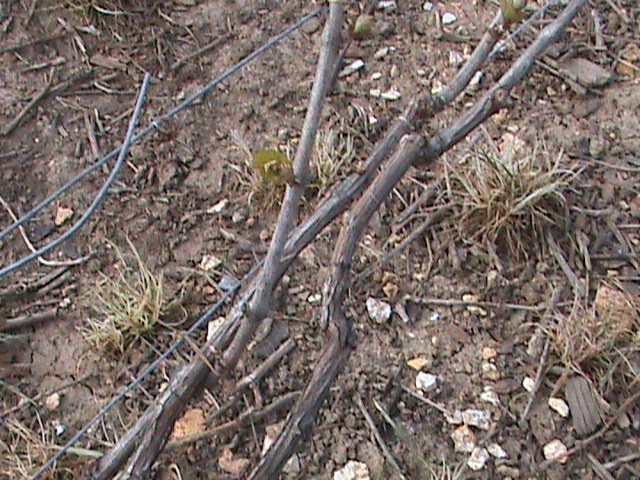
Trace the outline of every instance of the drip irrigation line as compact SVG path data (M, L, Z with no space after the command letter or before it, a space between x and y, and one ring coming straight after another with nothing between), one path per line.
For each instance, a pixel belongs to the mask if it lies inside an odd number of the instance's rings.
M169 119L189 107L195 102L208 94L222 82L240 70L249 63L260 56L300 28L306 23L321 13L324 7L319 7L285 30L240 61L231 67L200 90L186 99L160 118L154 121L148 126L132 137L130 144L134 144L148 135L154 132ZM41 211L63 195L77 184L100 168L109 161L118 156L124 146L120 146L113 150L99 160L93 165L82 172L15 222L0 232L0 240L33 218ZM29 260L17 262L0 270L0 278L16 270L35 257L30 255ZM60 242L56 241L54 246L46 245L47 251L57 246Z
M0 278L11 273L31 261L47 253L71 237L83 227L101 204L118 175L128 154L141 113L146 100L151 80L151 75L147 72L144 77L142 86L136 102L135 108L131 118L123 144L119 151L117 160L109 176L87 210L84 213L78 221L67 231L59 237L28 255L4 268L0 269Z
M86 435L91 428L95 425L126 395L139 386L144 378L151 373L165 360L174 352L197 330L213 318L227 301L240 289L250 275L247 275L241 280L202 316L198 319L194 325L160 356L145 369L141 372L139 376L123 389L118 395L113 398L81 429L50 459L29 479L32 480L37 480L50 468L59 460L81 439Z

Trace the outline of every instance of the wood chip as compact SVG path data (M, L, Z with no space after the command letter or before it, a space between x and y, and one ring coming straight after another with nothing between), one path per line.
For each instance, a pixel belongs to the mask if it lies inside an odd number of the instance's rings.
M578 435L583 437L588 435L595 431L602 421L596 400L589 383L583 377L575 376L568 380L565 390L565 397L569 406L574 426Z

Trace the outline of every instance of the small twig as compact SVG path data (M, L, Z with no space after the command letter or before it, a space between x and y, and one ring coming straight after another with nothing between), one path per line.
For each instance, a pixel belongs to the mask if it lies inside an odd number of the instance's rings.
M72 260L61 261L49 260L41 256L37 257L38 262L45 266L60 267L60 266L64 267L78 265L86 261L87 257L82 257ZM24 241L28 248L32 253L37 251L35 247L30 240L23 226L19 226L19 231ZM0 194L0 203L15 223L19 220L10 206Z
M48 78L44 87L14 118L8 125L6 125L2 132L3 136L8 136L22 121L28 113L48 96L51 90L53 84L54 74L54 68L49 73Z
M420 394L415 392L404 386L402 386L401 389L415 399L435 409L444 415L451 417L452 415L450 411L445 408L441 405L436 403Z
M618 468L622 465L626 463L635 461L640 459L640 453L634 453L632 454L626 455L615 459L605 463L604 466L607 470L613 470Z
M399 244L392 250L384 255L384 256L373 265L354 277L354 281L370 276L375 271L385 266L406 248L417 239L423 237L424 232L438 223L453 209L449 206L444 206L436 211L432 214L416 228L412 230L410 234Z
M171 441L166 446L165 451L170 452L198 441L210 438L223 433L233 431L239 431L241 427L250 423L261 420L285 409L290 408L300 394L300 392L290 392L280 397L268 405L260 409L252 409L242 414L234 420L215 427L203 432Z
M237 394L237 393L250 385L255 384L269 371L296 347L296 343L294 339L290 338L285 342L252 372L237 383L233 393Z
M577 276L573 271L564 257L558 245L550 232L547 234L547 242L553 256L571 285L577 298L583 298L585 294L585 288L582 284Z
M606 469L602 463L592 454L588 452L587 458L591 464L592 468L598 477L602 480L616 480Z
M34 325L55 318L57 315L57 308L53 308L45 311L32 314L23 315L15 318L5 319L0 321L0 332L14 330Z
M93 123L90 116L86 110L84 112L84 119L90 146L94 157L97 158L101 156L99 147Z
M25 42L17 45L0 48L0 55L17 51L21 50L28 47L42 43L48 43L65 37L71 33L64 31L59 32L50 36Z
M232 34L227 34L217 38L208 44L202 47L194 52L179 60L173 63L170 68L172 70L176 70L180 68L187 63L194 59L223 44L234 37Z
M370 429L372 434L381 450L386 460L395 470L399 478L406 479L400 467L385 443L383 438L373 419L366 408L361 398L360 394L356 394L356 403L366 422Z
M448 299L426 298L412 296L408 298L413 302L424 305L434 305L452 307L466 307L471 306L500 309L501 308L524 311L534 312L538 312L546 309L547 307L543 305L535 306L517 304L496 302L472 301L468 301L453 299Z
M520 425L523 426L525 425L537 394L544 378L545 369L549 353L549 349L551 342L550 338L546 336L546 340L540 357L533 388L530 393L528 401L522 413L520 420Z

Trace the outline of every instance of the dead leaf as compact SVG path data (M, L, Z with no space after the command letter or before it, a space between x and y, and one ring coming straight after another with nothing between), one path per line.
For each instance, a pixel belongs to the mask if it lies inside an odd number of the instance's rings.
M63 207L59 207L56 212L56 214L54 222L56 226L61 226L73 217L74 211L70 208Z
M179 439L202 433L205 429L205 416L203 410L196 408L186 411L185 413L180 419L176 421L173 432L173 439Z

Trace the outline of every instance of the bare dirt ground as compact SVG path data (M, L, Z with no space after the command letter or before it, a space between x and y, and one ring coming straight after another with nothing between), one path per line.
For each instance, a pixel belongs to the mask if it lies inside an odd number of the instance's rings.
M427 170L412 169L373 220L359 250L347 310L355 321L358 345L323 408L312 440L286 468L282 478L330 478L350 461L364 462L372 478L437 478L640 479L640 332L637 318L640 238L640 7L631 0L593 1L514 95L516 105L488 122L481 131ZM34 262L0 281L0 319L53 311L55 318L14 332L0 347L0 478L27 478L175 340L220 296L222 278L240 279L264 255L278 212L280 189L262 190L248 164L252 152L265 149L293 150L300 132L319 49L322 22L316 18L131 149L127 165L96 215L80 233L48 259L89 258L48 287L39 288L37 281L58 268ZM309 2L188 0L134 2L33 0L0 3L0 140L2 228L11 224L8 206L19 216L122 142L144 72L153 74L153 84L141 125L146 126L315 7ZM361 59L365 68L341 78L326 104L315 161L329 158L305 200L303 215L308 214L336 181L357 170L387 126L413 95L446 83L476 44L498 7L492 2L436 2L430 12L418 1L402 1L376 12L376 35L351 47L346 63ZM296 339L296 349L225 414L198 428L208 430L305 386L319 352L318 300L339 226L333 225L303 253L286 278L270 334L239 364L236 380L247 374L287 338ZM476 182L478 151L534 156L537 167L553 161L572 175L559 188L553 227L516 229L518 237L484 236L469 209L461 177ZM161 323L119 353L95 347L82 333L90 320L100 318L93 292L124 268L118 253L133 259L133 245L151 273L162 280L167 305ZM265 438L285 416L282 411L240 427L225 429L206 439L174 447L158 459L157 479L240 478L259 457ZM120 402L58 465L49 478L81 478L81 470L122 435L205 337L204 331ZM59 235L86 209L109 171L102 168L38 215L24 231L37 247ZM485 70L477 90L483 90L536 34L529 31L507 46ZM22 237L16 233L0 241L2 267L29 253ZM193 400L189 410L205 417L227 401L217 388ZM583 59L604 70L605 81L573 77L567 59ZM382 267L377 262L431 216L438 218L414 242ZM436 131L478 95L470 90L431 126ZM392 315L376 322L366 302L391 305ZM570 449L568 459L546 460L552 447ZM401 92L398 100L376 99L375 90ZM415 384L429 375L437 377L435 385L420 391ZM357 18L358 4L348 4L349 20ZM455 23L442 27L444 14L455 14Z

